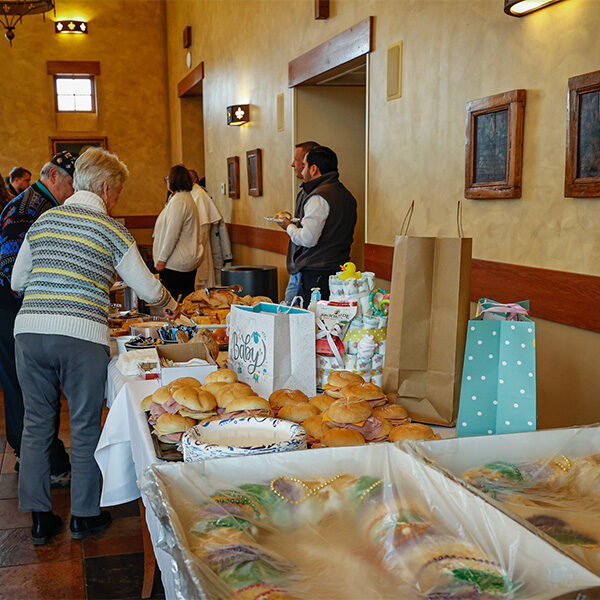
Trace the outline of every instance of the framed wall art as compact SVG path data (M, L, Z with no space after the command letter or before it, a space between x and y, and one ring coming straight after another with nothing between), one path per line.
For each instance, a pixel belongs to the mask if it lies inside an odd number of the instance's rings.
M467 104L466 135L465 197L473 199L502 198L521 198L523 136L526 90L518 89L472 101Z
M89 146L97 146L108 150L107 137L99 137L87 136L85 137L50 137L50 143L52 155L62 151L67 151L78 155L85 151Z
M565 197L600 197L600 71L596 71L568 79L568 117L566 151L565 186Z
M262 196L262 151L258 147L257 149L246 151L247 163L248 187L248 194L251 196Z
M228 191L228 197L231 198L238 199L240 196L239 169L239 157L236 156L232 157L227 157L227 169Z

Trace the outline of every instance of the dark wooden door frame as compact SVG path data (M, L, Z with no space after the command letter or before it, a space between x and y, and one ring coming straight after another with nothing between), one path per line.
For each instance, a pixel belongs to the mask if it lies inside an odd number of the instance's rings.
M180 80L177 86L178 97L187 97L202 96L202 83L204 76L204 63L200 62L195 68L188 73L184 78Z
M289 62L288 67L288 87L292 88L301 85L310 85L326 74L330 76L335 75L337 71L344 71L361 62L364 56L374 50L374 17L370 16L355 25L340 33Z

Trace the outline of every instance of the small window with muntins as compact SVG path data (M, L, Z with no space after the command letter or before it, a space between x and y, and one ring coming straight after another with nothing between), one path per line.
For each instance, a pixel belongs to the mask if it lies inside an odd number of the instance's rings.
M95 95L94 76L90 75L55 75L55 90L56 112L95 112Z

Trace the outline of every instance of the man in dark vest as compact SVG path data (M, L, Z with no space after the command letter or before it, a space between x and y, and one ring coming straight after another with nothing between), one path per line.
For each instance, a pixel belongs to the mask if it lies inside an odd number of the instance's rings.
M285 301L288 305L292 303L293 299L299 295L301 278L300 273L294 262L293 252L296 247L291 241L288 246L286 264L287 270L290 276L285 293ZM317 142L311 141L307 141L296 144L292 161L291 166L297 179L304 181L302 173L304 168L304 158L308 151L319 146ZM299 219L299 210L306 195L302 186L299 191L296 198L294 217Z
M289 234L291 242L288 253L301 276L300 294L304 301L304 307L308 306L312 287L320 288L322 299L329 299L329 276L340 270L340 266L349 260L354 230L357 218L357 201L339 180L337 155L329 148L321 146L310 150L304 157L302 174L304 182L301 186L305 194L296 210L296 215L300 220L300 226L296 226L287 218L279 225Z

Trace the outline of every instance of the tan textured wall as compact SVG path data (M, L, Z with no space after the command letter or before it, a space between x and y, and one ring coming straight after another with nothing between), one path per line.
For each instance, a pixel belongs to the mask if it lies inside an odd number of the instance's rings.
M314 21L312 0L183 0L167 3L171 140L171 158L176 161L181 153L180 116L174 86L187 73L180 35L185 24L194 27L193 65L205 61L204 100L207 186L226 217L234 222L263 227L263 218L291 200L293 176L289 165L293 141L293 94L287 87L287 62L372 14L376 17L375 49L370 58L368 223L367 242L391 245L410 201L418 202L410 232L416 235L455 235L455 203L464 196L465 105L468 101L519 87L527 90L523 171L523 197L518 200L464 201L465 234L474 237L473 250L475 258L600 275L600 199L566 199L563 194L565 150L567 78L600 69L600 2L596 0L569 0L519 19L504 15L501 0L333 0L330 20ZM538 352L538 384L542 425L600 420L596 358L600 352L600 335L552 324L540 324ZM401 39L404 43L402 98L389 102L385 100L386 48ZM248 198L244 151L256 147L264 148L264 197ZM232 201L220 194L219 183L226 181L226 156L240 155L242 196ZM237 101L252 104L251 123L241 128L226 127L225 107ZM285 131L276 131L276 94L285 94ZM258 257L257 251L245 250L238 258ZM259 261L278 265L279 257Z
M5 174L16 164L24 165L36 175L50 156L49 136L87 135L107 136L109 149L117 154L129 167L130 175L114 214L158 214L164 203L165 193L163 178L169 167L169 143L165 14L164 2L135 0L122 1L106 0L89 2L60 0L56 8L56 19L81 18L88 20L90 33L85 36L55 35L52 12L47 14L45 24L40 16L26 17L15 29L16 36L11 49L4 38L0 39L0 126L2 130L2 143L0 147L0 173ZM86 115L61 115L55 118L52 77L46 73L46 60L96 60L101 62L101 75L97 77L98 119Z

